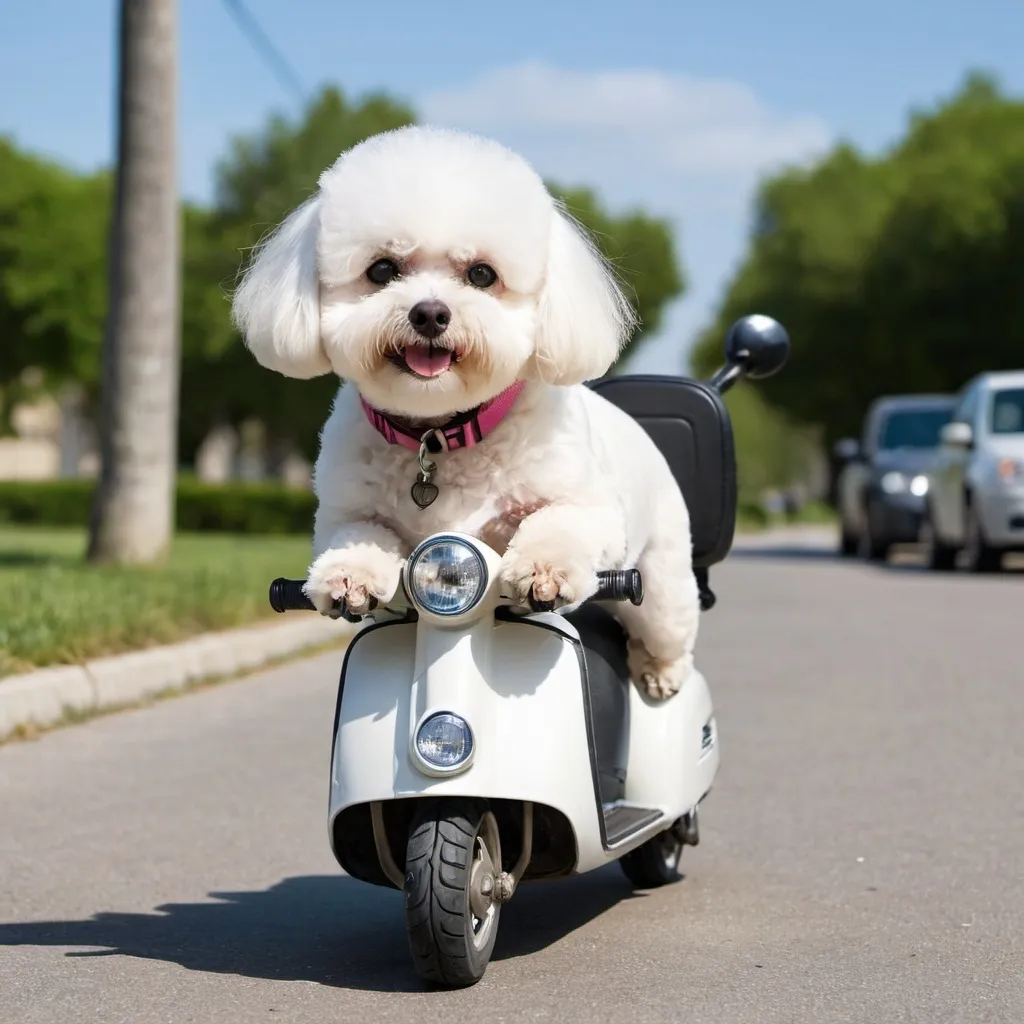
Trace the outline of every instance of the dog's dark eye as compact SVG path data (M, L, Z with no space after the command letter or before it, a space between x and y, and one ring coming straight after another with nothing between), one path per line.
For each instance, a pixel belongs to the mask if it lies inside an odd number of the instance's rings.
M497 279L497 275L493 268L484 263L478 263L470 267L467 272L467 278L470 284L478 288L487 288L494 284Z
M380 259L375 262L367 269L366 274L367 279L373 283L379 285L385 285L395 278L399 275L399 269L396 263L389 259Z

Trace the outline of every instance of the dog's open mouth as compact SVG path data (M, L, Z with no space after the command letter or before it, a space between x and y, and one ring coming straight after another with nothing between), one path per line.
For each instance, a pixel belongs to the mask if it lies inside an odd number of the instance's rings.
M431 343L425 344L410 344L399 350L389 353L388 358L398 368L421 379L429 379L438 377L450 369L460 358L460 354L454 349Z

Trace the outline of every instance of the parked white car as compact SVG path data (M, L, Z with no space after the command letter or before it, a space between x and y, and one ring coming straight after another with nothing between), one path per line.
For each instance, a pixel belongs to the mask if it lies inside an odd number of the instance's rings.
M976 572L999 571L1005 551L1024 551L1024 370L981 374L968 382L960 392L950 421L941 432L941 445L930 470L926 516L921 538L926 547L930 567L939 570L953 569L958 551L964 551L968 568Z

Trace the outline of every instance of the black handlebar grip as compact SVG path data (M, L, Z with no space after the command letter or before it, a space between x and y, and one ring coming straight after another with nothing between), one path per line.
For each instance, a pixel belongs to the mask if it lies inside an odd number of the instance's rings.
M305 580L294 580L283 578L277 578L271 583L269 591L269 602L275 612L281 613L291 610L315 610L315 606L302 590Z
M599 588L594 597L598 600L630 601L633 605L638 606L642 603L644 594L642 577L639 569L633 568L625 570L612 570L598 572Z

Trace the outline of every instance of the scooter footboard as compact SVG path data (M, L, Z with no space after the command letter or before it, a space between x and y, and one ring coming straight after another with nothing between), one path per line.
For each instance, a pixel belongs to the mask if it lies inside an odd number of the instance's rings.
M588 739L588 710L582 645L554 616L536 616L527 621L487 621L451 631L418 631L415 623L393 622L371 626L358 633L347 650L339 687L334 728L330 803L331 841L344 868L339 828L366 830L364 807L374 804L447 796L475 796L516 804L531 802L570 824L574 849L568 871L601 855L602 843L596 768ZM415 753L416 732L423 721L441 710L459 716L469 725L473 751L467 766L453 773L430 773ZM544 810L534 828L545 828ZM562 828L553 816L546 827ZM365 847L365 836L354 845Z

